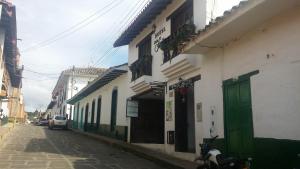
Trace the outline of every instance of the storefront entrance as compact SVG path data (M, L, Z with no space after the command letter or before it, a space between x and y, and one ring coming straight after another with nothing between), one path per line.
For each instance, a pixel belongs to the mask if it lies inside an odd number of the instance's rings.
M135 97L133 99L138 101L138 117L132 117L131 120L131 135L130 135L132 144L133 143L145 143L160 144L164 144L164 96L160 95L155 95L153 91L151 91Z
M176 90L175 95L175 151L180 152L190 152L194 153L195 151L195 123L194 102L194 90L193 85L192 87L184 88L180 88Z
M178 152L184 152L195 153L196 149L195 136L195 109L194 88L194 84L195 82L200 80L201 76L199 75L186 80L179 78L179 82L173 85L170 85L169 88L170 91L173 90L175 94L175 147L175 151Z

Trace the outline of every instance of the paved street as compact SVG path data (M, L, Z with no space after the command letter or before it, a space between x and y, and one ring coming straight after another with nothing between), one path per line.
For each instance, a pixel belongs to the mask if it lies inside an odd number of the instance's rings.
M91 139L83 137L70 131L58 130L48 130L46 127L26 125L17 126L7 137L2 144L0 150L0 169L9 168L9 169L16 168L45 169L67 169L71 168L78 169L160 169L162 168L151 162L124 151L119 150Z

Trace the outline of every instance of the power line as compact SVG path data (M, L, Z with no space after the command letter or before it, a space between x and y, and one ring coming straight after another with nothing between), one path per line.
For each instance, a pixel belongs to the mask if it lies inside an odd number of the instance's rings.
M122 18L120 23L118 24L120 25L124 25L119 28L118 27L114 27L114 29L109 29L111 30L107 35L107 37L103 40L101 44L105 44L108 40L112 39L110 35L113 34L118 34L118 32L115 32L121 29L128 21L129 20L125 21L127 20L125 19L130 19L135 12L136 14L136 12L140 7L146 0L143 1L137 1L137 3L135 3L131 9L125 16L125 17ZM99 51L99 50L104 48L104 45L98 45L100 46L96 48L94 52L91 53L93 53L90 58L91 58L90 61L93 62L93 61L95 57L96 56L92 56L98 51ZM117 25L118 21L115 21L112 26ZM97 64L95 63L90 63L93 65ZM139 3L142 2L141 4Z
M121 4L120 1L117 1L113 0L113 1L104 7L97 11L93 14L84 19L78 23L69 28L64 31L60 33L59 33L51 38L50 38L39 43L22 51L23 52L27 52L29 51L38 49L49 45L74 33L89 25L95 21L96 20L108 13L111 10L117 6ZM105 9L109 7L111 7L107 10L106 11ZM103 11L104 9L105 11ZM124 1L122 0L121 1ZM116 5L113 5L114 4ZM93 18L94 17L96 18Z
M116 48L116 50L115 50L109 55L107 55L103 57L98 65L102 64L104 60L107 56L114 56L120 49L121 48Z
M49 76L54 75L58 75L61 73L52 73L54 74L50 73L43 73L32 70L28 69L24 69L24 71L26 71L37 74L42 75L49 75Z
M137 3L136 4L134 7L135 10L134 10L130 12L124 17L123 21L123 22L120 23L123 24L119 29L120 30L116 30L118 29L117 27L113 30L118 32L116 33L114 33L118 35L122 29L127 26L129 22L130 25L130 22L131 18L135 16L135 14L139 12L139 10L143 4L145 5L141 8L144 9L146 5L147 5L149 1L147 3L147 0L143 0L145 1L140 1L142 2L141 4ZM93 65L96 66L94 65L99 65L98 63L103 61L103 58L106 58L108 53L114 48L112 47L107 50L106 51ZM115 54L117 52L111 52ZM127 18L127 20L124 20L125 19ZM130 16L130 17L127 16L131 15ZM110 55L112 55L111 53Z

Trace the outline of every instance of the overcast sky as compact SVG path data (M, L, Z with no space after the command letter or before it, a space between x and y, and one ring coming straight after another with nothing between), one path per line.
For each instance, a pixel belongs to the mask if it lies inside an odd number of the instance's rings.
M61 71L70 68L74 65L77 67L95 66L100 67L109 67L127 62L127 46L117 49L112 49L112 44L121 32L138 13L149 0L12 0L17 9L18 38L22 40L17 42L21 52L21 63L25 66L23 82L23 89L26 111L32 111L36 109L45 109L51 100L51 93L56 83L58 77ZM214 16L218 16L226 10L237 4L241 0L216 0L214 7ZM211 7L214 2L213 0L207 0Z

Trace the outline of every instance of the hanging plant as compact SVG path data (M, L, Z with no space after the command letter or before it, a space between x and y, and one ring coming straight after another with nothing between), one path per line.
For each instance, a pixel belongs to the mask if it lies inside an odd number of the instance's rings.
M191 35L195 34L195 25L193 24L185 24L181 27L175 32L167 38L160 42L158 46L163 52L164 50L164 62L173 58L179 54L180 52L180 45L189 39Z

